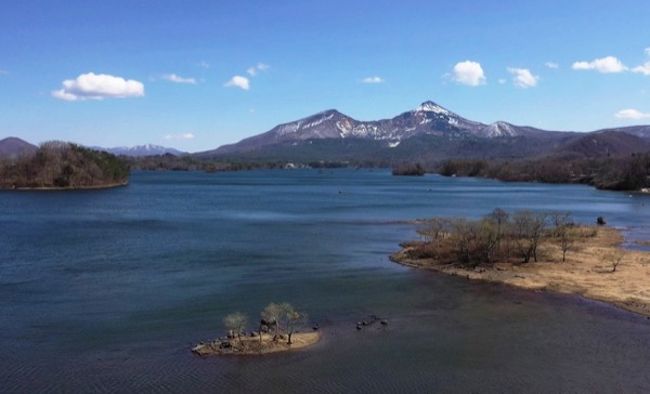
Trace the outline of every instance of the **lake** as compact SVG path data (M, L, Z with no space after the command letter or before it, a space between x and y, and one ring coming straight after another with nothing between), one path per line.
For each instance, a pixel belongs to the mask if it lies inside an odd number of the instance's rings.
M387 256L398 249L399 242L417 237L409 220L437 216L482 216L495 208L571 211L577 220L592 224L598 215L624 230L631 247L636 239L650 239L650 197L595 190L587 186L510 183L471 178L394 177L386 170L332 170L256 171L225 173L135 172L128 187L100 191L0 193L0 391L5 392L312 392L650 392L650 320L608 305L571 296L526 291L409 269L390 262ZM192 344L223 334L222 317L231 311L243 311L255 322L261 309L270 301L289 301L322 327L323 341L305 351L259 357L201 359L189 353ZM391 324L357 332L355 323L371 313L387 318Z

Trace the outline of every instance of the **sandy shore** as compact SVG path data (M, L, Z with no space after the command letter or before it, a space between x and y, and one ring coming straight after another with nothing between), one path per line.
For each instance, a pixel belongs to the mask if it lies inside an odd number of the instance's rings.
M252 337L248 336L237 339L227 340L232 346L223 348L221 345L224 341L217 340L205 343L201 343L192 348L192 352L201 356L220 355L256 355L299 350L310 346L318 342L321 336L319 331L294 333L292 336L292 345L287 344L286 338L273 341L273 336L268 334L263 334L261 346L259 336Z
M592 237L586 237L577 242L574 249L567 254L566 262L562 262L561 251L557 246L549 244L542 247L540 261L525 264L497 263L492 266L481 266L473 269L451 264L440 265L431 259L411 259L408 253L414 244L404 245L403 249L391 256L391 260L410 267L433 270L447 274L461 276L468 279L502 283L522 288L536 290L546 290L579 295L588 298L613 304L630 311L650 316L650 252L626 250L621 249L622 236L618 230L606 227L598 227L596 235ZM619 266L612 273L612 264L602 256L621 252L625 253Z

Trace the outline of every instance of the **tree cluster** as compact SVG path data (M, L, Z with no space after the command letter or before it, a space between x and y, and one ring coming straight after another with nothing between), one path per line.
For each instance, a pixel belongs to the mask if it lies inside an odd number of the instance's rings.
M282 339L286 339L288 345L292 344L292 336L300 326L306 322L307 318L306 314L295 309L291 304L285 302L283 303L269 303L260 314L261 319L259 324L258 333L260 344L262 343L262 336L265 332L273 335L273 341L277 341ZM245 333L248 322L248 317L244 314L240 312L228 314L223 320L224 325L231 335L237 337L241 340L241 335Z
M441 263L455 263L473 267L482 264L492 264L496 262L513 261L519 263L527 263L531 261L538 261L540 254L540 245L553 242L562 252L564 262L566 255L574 246L576 237L576 229L569 214L564 212L548 213L525 211L510 213L500 209L496 209L488 215L477 220L470 220L463 218L434 218L422 224L418 230L425 241L410 251L412 258L431 258Z

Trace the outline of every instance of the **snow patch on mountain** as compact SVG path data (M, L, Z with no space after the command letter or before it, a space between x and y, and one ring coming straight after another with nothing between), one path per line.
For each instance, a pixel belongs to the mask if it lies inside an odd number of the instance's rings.
M442 107L432 102L428 101L427 101L416 107L415 111L418 112L432 112L438 114L449 115L449 111Z

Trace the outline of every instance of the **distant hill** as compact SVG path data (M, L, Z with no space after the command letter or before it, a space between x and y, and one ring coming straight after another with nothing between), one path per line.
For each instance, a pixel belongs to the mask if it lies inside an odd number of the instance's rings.
M635 153L650 152L650 138L643 138L634 134L629 134L623 131L614 131L623 129L616 129L614 130L607 130L600 132L586 134L571 140L566 144L557 149L554 153L567 157L580 158L593 158L613 156L626 156Z
M169 154L176 156L182 156L188 154L177 149L151 144L146 144L129 147L126 146L109 148L97 147L92 147L92 149L100 150L120 156L138 157L155 156Z
M27 142L19 138L13 137L8 137L0 140L0 159L5 158L14 159L21 156L33 154L37 151L38 147Z
M304 162L327 161L347 161L360 164L369 163L389 165L406 161L428 163L433 163L452 158L481 159L505 159L534 158L553 154L586 157L626 154L649 150L650 126L640 126L596 131L590 133L551 131L525 126L520 126L502 121L487 124L467 119L431 101L426 101L412 110L400 114L393 118L373 121L359 121L333 109L321 112L296 121L281 124L264 133L244 139L239 142L192 155L198 158L231 161L289 161Z

